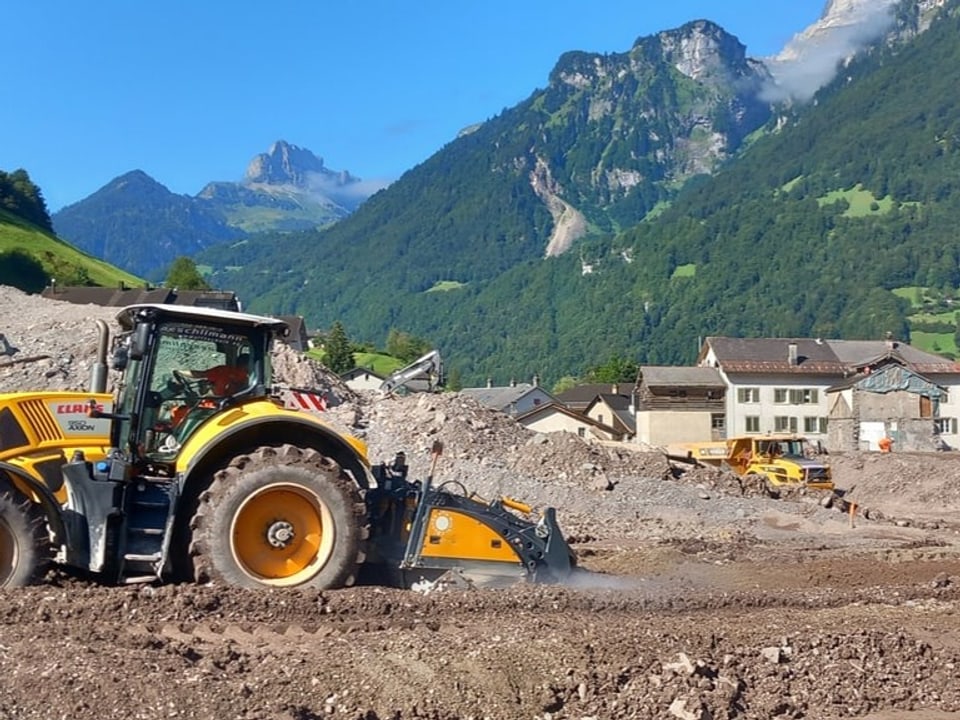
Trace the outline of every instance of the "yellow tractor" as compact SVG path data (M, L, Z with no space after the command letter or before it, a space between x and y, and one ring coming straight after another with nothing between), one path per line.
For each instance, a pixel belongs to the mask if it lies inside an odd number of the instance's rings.
M573 557L550 507L534 518L529 507L505 497L488 502L468 493L458 481L434 487L432 473L421 481L408 480L402 456L390 464L370 464L363 441L335 430L319 414L286 407L271 377L270 345L288 331L282 320L204 308L145 304L127 307L117 315L121 330L111 354L107 323L98 320L100 339L90 392L24 392L0 395L0 586L21 586L40 579L50 562L109 583L177 581L213 582L253 588L280 587L340 588L361 581L408 587L422 580L434 581L450 571L477 582L560 582L572 571ZM106 393L109 354L120 378L114 394Z

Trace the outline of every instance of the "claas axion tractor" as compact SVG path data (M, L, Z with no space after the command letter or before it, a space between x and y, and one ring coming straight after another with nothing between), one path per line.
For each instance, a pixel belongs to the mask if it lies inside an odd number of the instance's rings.
M529 507L505 497L487 501L468 493L458 481L434 485L432 473L420 481L410 481L403 462L371 464L362 440L334 429L320 414L285 407L271 378L271 344L287 332L286 324L274 318L203 308L147 304L125 307L118 315L121 332L111 343L107 323L97 320L100 333L89 393L47 391L0 394L0 586L22 586L41 579L50 562L111 584L147 582L210 582L252 588L301 587L332 589L364 582L406 587L452 574L480 584L526 581L559 582L569 575L575 558L563 537L552 507L531 518ZM120 376L114 394L107 394L108 359Z

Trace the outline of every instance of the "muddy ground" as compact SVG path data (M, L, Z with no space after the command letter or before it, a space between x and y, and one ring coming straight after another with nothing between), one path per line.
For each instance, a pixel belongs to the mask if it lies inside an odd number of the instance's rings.
M351 397L346 391L329 420L366 437L374 459L407 449L415 475L428 471L431 440L443 439L447 449L436 471L438 480L458 479L487 497L508 493L542 507L553 504L583 568L567 586L519 586L494 590L437 589L427 593L374 587L327 591L244 591L211 585L108 587L55 571L38 587L0 592L0 718L229 718L257 720L460 718L549 719L664 718L851 718L937 720L960 713L960 457L951 453L830 456L836 479L857 512L827 506L817 493L775 497L720 472L700 470L675 477L662 455L588 445L571 436L537 436L457 395L384 399ZM29 362L0 363L0 390L81 386L86 359L78 350L95 342L81 327L113 312L62 306L1 289L6 334Z
M870 535L872 547L846 548L844 542L798 531L778 520L780 537L761 541L740 531L724 542L662 539L621 548L609 537L601 547L577 546L583 565L603 573L578 576L575 587L522 586L498 590L439 590L428 593L370 587L324 592L296 591L256 592L217 587L180 586L105 588L66 577L51 577L46 586L5 591L0 599L0 717L19 718L361 718L910 718L928 720L960 712L959 562L953 533L933 532L900 536L895 528L852 529L851 534Z

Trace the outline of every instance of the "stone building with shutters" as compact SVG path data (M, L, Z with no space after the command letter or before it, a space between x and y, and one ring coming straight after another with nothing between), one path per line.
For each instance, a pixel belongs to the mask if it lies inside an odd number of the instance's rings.
M957 418L942 415L942 405L948 397L947 390L892 359L886 359L881 363L860 369L855 375L827 390L829 413L827 447L837 450L879 450L884 437L893 440L893 449L908 451L930 451L951 447L944 436L952 438L957 434Z

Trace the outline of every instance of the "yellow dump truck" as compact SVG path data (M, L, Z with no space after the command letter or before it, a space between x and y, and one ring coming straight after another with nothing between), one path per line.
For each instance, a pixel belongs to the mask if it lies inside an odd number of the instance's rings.
M668 446L667 455L671 460L692 464L709 465L731 470L739 475L758 474L766 476L771 484L778 486L799 486L830 490L834 488L830 467L820 457L820 450L814 447L807 438L795 435L773 435L738 436L724 440L677 444Z

